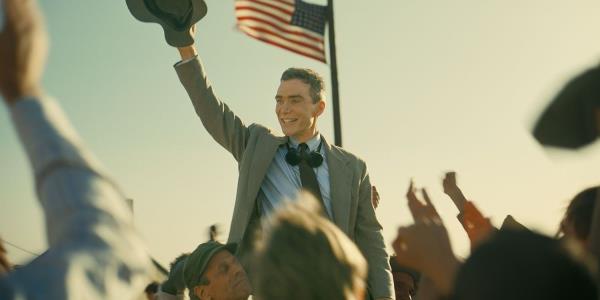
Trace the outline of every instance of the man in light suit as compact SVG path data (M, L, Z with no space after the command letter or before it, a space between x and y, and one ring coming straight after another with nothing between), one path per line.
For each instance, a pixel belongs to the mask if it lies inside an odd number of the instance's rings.
M208 81L203 67L193 45L179 48L182 60L174 66L179 77L191 100L197 114L210 135L221 145L232 154L238 163L239 171L237 193L228 242L241 243L242 253L251 243L253 230L258 227L260 217L268 215L286 198L293 198L302 187L307 188L298 166L292 165L286 157L289 151L301 152L300 157L314 156L316 152L322 157L322 163L312 164L313 177L318 181L318 187L312 190L321 201L326 215L346 234L356 243L369 264L368 292L374 299L390 299L394 297L389 263L382 234L382 228L377 219L371 201L371 186L365 162L341 148L330 144L320 135L317 126L317 119L325 111L324 84L320 76L311 70L291 68L284 72L276 96L276 113L284 136L275 135L270 129L258 124L245 125L240 118L229 109L227 105L218 99Z

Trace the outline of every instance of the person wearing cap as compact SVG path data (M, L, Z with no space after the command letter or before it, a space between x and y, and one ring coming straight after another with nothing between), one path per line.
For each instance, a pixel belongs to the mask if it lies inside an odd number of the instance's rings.
M171 263L169 273L167 279L160 285L156 294L155 300L182 300L184 296L185 287L185 283L183 277L183 269L189 253L184 253L179 256Z
M353 154L335 145L330 144L319 132L316 122L325 111L324 82L320 75L310 69L290 68L281 75L279 87L275 95L275 111L284 135L279 135L259 124L247 125L216 96L197 53L193 39L194 23L207 12L202 0L178 1L186 4L169 4L176 1L152 0L127 0L128 9L139 21L159 23L163 27L167 43L178 48L181 59L174 67L191 100L196 112L209 134L232 155L238 164L239 173L236 197L228 241L240 244L239 257L245 265L245 255L252 247L254 232L260 229L260 218L268 216L287 199L293 199L302 188L311 191L323 207L324 214L358 246L369 265L368 293L375 299L393 299L392 278L381 226L377 218L372 204L370 179L365 162ZM174 33L173 28L181 29Z
M209 241L198 246L186 259L182 270L183 280L189 291L189 297L193 300L204 300L208 299L219 300L244 300L248 298L252 290L249 280L243 267L234 255L236 251L237 244L228 244L224 245L214 241Z

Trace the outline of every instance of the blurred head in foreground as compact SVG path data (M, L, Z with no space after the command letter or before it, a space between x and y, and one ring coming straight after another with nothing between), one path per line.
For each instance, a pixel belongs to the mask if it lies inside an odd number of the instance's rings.
M279 209L269 218L265 222L263 238L258 246L256 265L257 278L255 289L255 298L261 300L288 299L363 299L365 292L365 282L367 274L367 266L366 261L356 246L346 235L327 219L323 217L319 204L309 193L302 193L297 201L290 201Z

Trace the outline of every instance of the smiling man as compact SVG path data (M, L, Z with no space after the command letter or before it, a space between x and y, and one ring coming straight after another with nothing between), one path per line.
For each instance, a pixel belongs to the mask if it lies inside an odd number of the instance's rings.
M241 248L238 253L245 265L244 256L251 249L255 231L260 229L260 218L269 215L287 199L294 199L300 190L307 190L317 198L324 209L324 214L355 242L367 260L369 267L368 292L374 299L391 299L393 295L390 268L382 234L382 228L377 219L371 201L371 186L365 162L342 148L329 144L319 132L316 122L325 110L324 83L320 75L310 69L290 68L281 75L279 87L275 95L275 113L284 136L272 133L270 129L258 124L247 125L216 96L197 55L195 46L178 47L182 60L174 66L189 96L197 114L208 132L216 141L233 155L239 166L239 175L236 199L228 242L239 243Z

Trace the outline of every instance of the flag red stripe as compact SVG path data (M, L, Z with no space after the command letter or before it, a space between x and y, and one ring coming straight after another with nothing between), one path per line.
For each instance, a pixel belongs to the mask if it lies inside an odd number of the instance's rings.
M254 17L244 16L246 17L238 17L238 22L242 24L247 20L255 21L269 25L279 30L288 34L299 36L317 42L323 42L323 38L318 38L307 34L303 32L296 31L292 31L276 24L274 23L260 18ZM289 26L291 25L285 25L287 26L285 27ZM250 26L252 25L247 25Z
M287 20L281 17L265 11L255 8L255 7L240 5L241 6L236 6L236 10L248 10L252 11L268 16L285 24L289 24L291 20Z
M322 62L327 63L323 55L323 57L319 57L306 53L294 48L288 47L284 45L275 42L259 36L251 34L251 33L245 31L243 32L249 36L262 41L269 44L276 46L295 53L314 59Z
M295 1L293 0L289 1L283 0L273 0L276 2L282 3L288 5L292 7L294 7L294 5ZM255 0L251 0L249 1L253 1Z
M251 26L243 26L249 28L255 31L261 32L266 34L271 35L278 37L298 46L313 50L317 52L323 52L323 44L322 42L320 43L321 47L317 47L316 44L318 43L312 44L310 44L290 39L284 35L262 28Z
M259 4L279 11L283 13L285 13L291 15L293 14L293 4L290 8L290 10L284 9L280 7L264 1L256 0L248 0L248 2L258 3ZM242 6L241 4L240 6Z
M295 5L295 1L293 0L267 0L270 1L277 2L288 6L291 8L293 8ZM258 0L236 0L236 2L255 2Z
M309 30L305 28L306 24L302 25L291 25L293 13L294 15L296 1L292 0L237 0L235 3L235 11L238 27L242 31L248 36L280 48L326 63L323 35Z

